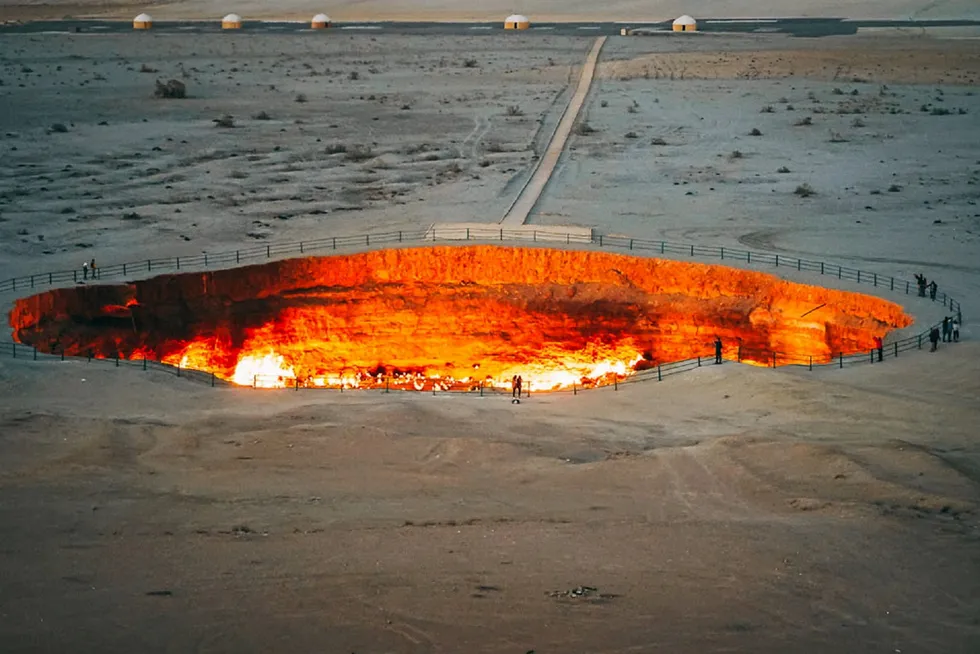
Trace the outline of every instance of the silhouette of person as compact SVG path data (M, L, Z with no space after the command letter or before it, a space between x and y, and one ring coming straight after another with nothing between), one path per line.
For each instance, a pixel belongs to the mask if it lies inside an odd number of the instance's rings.
M514 375L512 382L512 397L519 398L521 397L522 389L522 377L519 375Z
M86 280L88 279L88 270L89 266L88 262L83 262L83 279Z
M959 341L959 320L954 317L951 322L952 339L954 343Z
M935 352L938 348L938 344L940 340L940 331L938 327L933 327L930 331L929 338L932 345L930 352Z
M915 278L918 286L919 296L924 298L926 294L927 280L924 275L920 274L915 274Z
M722 364L722 353L723 345L722 341L720 337L716 336L714 343L715 355L715 364Z
M952 335L951 318L947 316L943 318L942 323L942 342L950 342L952 339Z
M929 291L930 299L935 301L936 297L938 288L937 283L933 280L929 285Z
M93 279L97 277L97 272L95 259L94 258L90 261L89 265L90 271L91 269Z
M877 358L878 362L883 362L883 341L881 337L876 335L873 338L875 348L877 352Z

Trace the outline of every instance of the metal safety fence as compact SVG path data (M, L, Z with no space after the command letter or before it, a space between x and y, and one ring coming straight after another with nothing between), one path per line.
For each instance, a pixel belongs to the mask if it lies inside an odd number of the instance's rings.
M86 270L64 270L20 276L0 281L0 292L15 292L116 279L141 279L157 274L227 269L235 266L302 256L313 256L385 246L442 242L447 244L509 242L591 247L682 258L711 259L760 267L789 268L802 272L811 272L906 295L924 295L918 285L910 281L835 264L772 253L756 252L722 246L707 246L621 236L595 235L551 230L437 226L423 230L408 230L321 238L289 243L270 244L213 254L145 259ZM867 352L805 355L737 348L735 352L729 347L725 355L726 360L770 367L794 366L807 368L835 366L840 368L861 363L875 363L930 344L930 331L941 327L938 322L920 333L884 344L882 349ZM123 366L164 371L212 386L233 385L210 373L145 359L108 359L91 356L78 357L59 353L44 353L31 346L9 342L0 346L0 356L5 352L14 358L51 361L86 360ZM714 363L714 357L705 355L679 361L660 363L609 385L565 388L559 390L537 389L553 393L576 393L597 388L618 390L619 386L657 380ZM250 387L309 388L344 391L334 386L317 386L297 379L285 384L272 384L270 379L255 377ZM962 305L946 293L936 291L924 297L941 305L962 323ZM490 393L511 392L480 384L463 393ZM373 385L371 390L389 392L404 389ZM534 382L531 378L526 391L531 392Z

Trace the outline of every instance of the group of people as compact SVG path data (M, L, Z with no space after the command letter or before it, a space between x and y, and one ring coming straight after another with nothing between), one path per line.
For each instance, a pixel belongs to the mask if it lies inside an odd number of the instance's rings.
M94 258L89 261L83 262L83 280L88 280L90 271L93 279L97 278L97 273L96 262Z
M928 292L930 299L935 300L937 295L938 286L935 280L929 282L925 276L921 274L914 274L918 288L918 295L921 297L925 297L928 290Z
M943 342L958 342L960 325L958 316L945 316L942 321L941 326L933 327L930 331L929 339L931 343L931 347L930 351L937 351L940 340Z
M523 383L522 376L518 375L514 375L512 379L512 397L519 399L521 396Z

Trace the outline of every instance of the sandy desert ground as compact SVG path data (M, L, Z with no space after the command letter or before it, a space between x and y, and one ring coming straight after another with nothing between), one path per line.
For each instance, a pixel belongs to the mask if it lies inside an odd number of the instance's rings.
M751 0L730 0L720 3L709 0L655 0L651 2L624 0L596 3L583 0L493 0L487 2L465 4L455 0L427 0L424 4L407 0L336 0L332 2L293 0L270 3L253 0L237 0L232 4L210 0L179 0L171 2L135 3L130 0L73 0L52 2L47 0L1 0L0 17L27 19L93 16L129 19L148 8L158 20L216 19L233 10L245 17L256 19L290 19L307 20L315 13L325 11L335 20L498 21L515 12L525 14L537 21L654 21L671 20L685 13L698 17L755 18L778 15L792 17L837 17L903 20L980 19L980 8L971 0L870 0L863 2L848 0L785 0L777 5Z
M536 396L517 407L498 397L269 392L205 387L169 375L81 362L37 363L0 357L0 633L4 651L651 652L974 652L980 649L980 446L980 354L973 311L980 297L977 121L980 47L973 41L878 36L805 41L777 37L610 39L584 116L591 130L578 130L531 223L584 225L612 233L798 254L904 277L921 271L963 303L963 342L869 366L813 371L715 365L654 383L573 395ZM0 64L0 277L101 262L226 250L238 245L501 218L556 120L592 39L518 34L507 40L330 35L189 37L151 34L111 37L52 35L3 37ZM188 84L187 100L154 100L153 82L175 76ZM935 319L937 307L913 297L907 307L923 323ZM213 126L224 113L234 115L235 128ZM793 192L804 183L817 193L804 199Z

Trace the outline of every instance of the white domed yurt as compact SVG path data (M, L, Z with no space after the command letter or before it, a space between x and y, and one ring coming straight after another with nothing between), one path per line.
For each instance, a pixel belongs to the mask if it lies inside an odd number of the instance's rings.
M697 25L695 19L688 15L683 15L673 21L672 28L674 32L691 32L697 30Z
M133 21L133 25L134 29L140 30L144 30L152 28L152 19L150 15L146 13L142 13L135 17Z
M312 18L311 23L311 27L314 29L324 29L330 27L330 19L327 15L322 13L318 13Z
M222 29L240 29L242 26L242 20L240 16L234 13L230 13L223 18L221 25Z
M515 30L522 30L530 28L530 20L525 16L517 14L508 16L505 20L504 25L504 29Z

